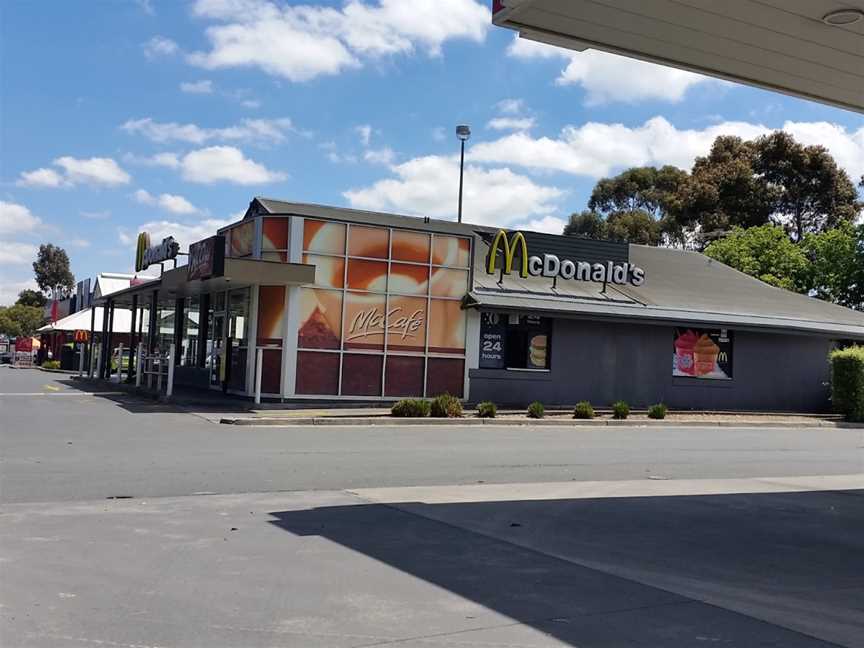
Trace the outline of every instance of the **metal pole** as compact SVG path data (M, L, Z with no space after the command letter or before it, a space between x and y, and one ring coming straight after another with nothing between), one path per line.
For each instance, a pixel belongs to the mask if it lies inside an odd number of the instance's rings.
M175 366L175 345L173 342L170 346L168 362L168 371L167 380L166 397L169 398L173 395L174 370Z
M462 207L463 185L464 154L465 148L465 140L461 140L460 170L459 183L458 208L458 222L462 223Z
M164 362L163 363L164 358L160 352L159 358L159 362L157 374L157 394L161 393Z
M78 344L79 352L79 369L78 374L79 378L83 377L84 370L85 352L85 346L82 342Z
M118 378L118 383L122 382L122 364L123 348L123 344L119 342L118 349L118 366L117 370Z
M256 353L255 383L255 404L260 404L261 400L262 367L263 363L263 348L258 347Z
M139 341L137 349L136 374L136 388L140 388L142 381L142 366L143 346L143 342Z

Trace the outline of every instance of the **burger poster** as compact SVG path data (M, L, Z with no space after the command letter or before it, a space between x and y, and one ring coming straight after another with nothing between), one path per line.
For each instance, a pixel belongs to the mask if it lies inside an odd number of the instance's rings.
M673 346L673 376L705 379L732 380L732 333L727 329L712 329L686 328L675 328Z

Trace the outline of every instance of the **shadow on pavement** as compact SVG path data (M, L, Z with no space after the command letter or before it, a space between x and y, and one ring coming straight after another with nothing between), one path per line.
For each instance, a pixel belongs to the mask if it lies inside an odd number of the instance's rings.
M489 502L449 504L399 503L328 507L272 513L275 525L298 536L320 536L545 633L559 641L580 648L620 646L680 647L695 646L864 646L864 491Z

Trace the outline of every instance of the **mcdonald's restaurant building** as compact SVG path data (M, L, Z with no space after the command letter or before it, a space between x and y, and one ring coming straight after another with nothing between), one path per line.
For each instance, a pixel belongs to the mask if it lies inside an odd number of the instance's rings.
M864 339L864 314L772 287L695 252L535 233L504 231L467 224L255 198L241 220L188 247L187 264L173 240L139 240L137 269L160 276L104 298L104 306L133 310L133 333L151 350L175 345L176 383L251 397L259 380L264 398L373 401L451 393L469 400L523 405L533 400L566 406L585 399L600 406L622 399L637 407L661 401L676 409L823 411L829 407L827 354L836 345Z

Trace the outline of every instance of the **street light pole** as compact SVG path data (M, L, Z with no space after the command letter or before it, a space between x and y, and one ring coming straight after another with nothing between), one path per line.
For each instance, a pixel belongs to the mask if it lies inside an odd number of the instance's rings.
M456 129L456 133L458 138L461 142L460 169L459 182L458 205L458 222L462 223L462 208L463 186L464 163L465 143L470 137L470 127L467 125L459 125Z

